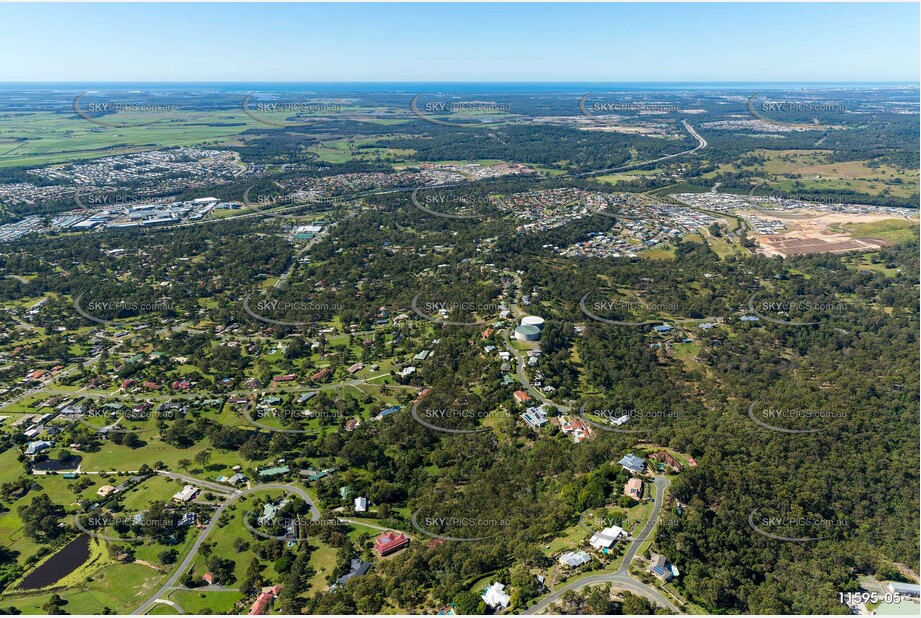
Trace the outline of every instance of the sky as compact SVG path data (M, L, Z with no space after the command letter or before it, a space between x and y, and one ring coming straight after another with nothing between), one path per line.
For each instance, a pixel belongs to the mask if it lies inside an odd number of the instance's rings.
M205 4L0 4L0 81L351 81L696 82L886 82L919 80L919 4L806 4L768 3L670 4Z

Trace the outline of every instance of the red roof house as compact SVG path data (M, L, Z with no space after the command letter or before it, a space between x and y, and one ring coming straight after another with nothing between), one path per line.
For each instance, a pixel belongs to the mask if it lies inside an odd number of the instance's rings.
M399 550L409 544L409 539L403 533L399 533L394 531L388 530L380 535L375 541L374 550L381 556L389 555Z
M275 586L263 588L256 600L251 607L247 615L263 615L271 603L278 595L282 588L281 584Z

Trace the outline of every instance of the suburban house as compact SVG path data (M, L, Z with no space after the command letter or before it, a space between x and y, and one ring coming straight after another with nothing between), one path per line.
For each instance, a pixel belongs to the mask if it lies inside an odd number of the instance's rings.
M482 595L483 601L494 610L504 610L510 605L510 595L506 593L504 584L495 581L493 584L487 587Z
M374 546L374 550L382 557L396 552L408 545L409 540L404 534L388 530L380 535L376 540Z
M347 369L347 372L351 375L355 374L356 373L364 368L364 364L359 362L354 364Z
M589 541L591 546L596 549L608 549L620 538L626 536L625 530L615 525L604 529L601 531L594 534Z
M591 435L591 431L589 427L578 418L574 418L560 417L560 428L565 434L572 437L575 443L579 443Z
M326 378L331 375L331 368L327 367L310 376L309 380L315 382L320 381Z
M240 473L236 473L228 478L226 482L231 485L236 486L246 482L248 480L246 476Z
M628 454L618 462L621 467L630 472L638 474L642 473L645 469L645 463L643 459L632 454Z
M650 459L662 462L666 466L675 472L679 472L683 469L683 465L676 459L665 450L649 455Z
M186 503L190 501L199 493L199 489L197 487L190 485L185 485L183 489L172 497L173 502Z
M104 485L97 490L97 495L104 498L114 493L118 492L118 488L114 486L110 485Z
M350 571L336 580L336 583L340 585L345 585L351 578L365 575L371 567L371 563L360 559L361 558L352 558L350 564Z
M287 500L282 500L277 505L271 502L266 503L263 507L262 515L257 519L257 523L261 526L274 522L278 511L285 507L290 502Z
M25 451L25 455L30 456L34 455L44 450L53 446L53 441L39 440L28 443L27 447Z
M624 490L624 495L639 500L642 498L643 492L643 484L641 479L637 478L631 478L626 484Z
M369 504L368 498L363 497L356 497L354 500L354 509L356 513L362 513L367 512Z
M649 571L664 582L669 582L674 576L672 569L672 567L664 556L660 554L653 554L650 562Z
M274 478L286 474L290 473L290 468L287 466L277 466L264 469L259 471L258 474L261 479Z
M215 579L213 573L209 572L206 572L202 577L203 581L205 581L207 585L212 585L215 583Z
M521 390L514 391L514 397L518 403L524 403L530 401L532 397L525 392Z
M572 568L575 568L587 563L591 562L592 558L587 552L581 550L576 552L566 552L559 557L559 561L561 565L568 566Z
M248 615L263 615L270 605L272 601L276 599L282 588L281 584L269 587L264 587L254 603L249 610Z
M549 423L547 414L543 406L529 407L526 412L522 416L526 423L535 429L539 429Z
M273 382L286 382L293 381L297 378L295 374L284 374L286 375L281 375L273 377Z

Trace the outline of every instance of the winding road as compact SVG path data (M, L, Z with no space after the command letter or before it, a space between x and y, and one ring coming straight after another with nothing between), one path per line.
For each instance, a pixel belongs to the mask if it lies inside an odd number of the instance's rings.
M656 489L655 503L649 519L637 537L632 538L620 566L616 571L592 575L563 586L522 612L524 614L537 614L545 610L555 603L567 591L578 589L595 584L610 583L616 588L626 590L645 597L677 614L682 613L673 603L653 587L633 579L629 572L629 565L634 559L644 541L648 538L657 522L664 500L665 489L670 485L670 481L664 476L654 476L653 483Z
M694 148L661 157L651 160L610 168L577 174L567 174L560 176L587 177L596 175L629 170L660 162L688 154L690 154L707 147L708 143L703 137L698 134L690 124L685 120L681 120L682 124L689 134L698 141L698 145Z
M216 510L208 524L203 529L184 559L165 583L159 590L132 612L132 615L141 615L145 614L174 588L179 579L185 574L195 558L202 544L219 521L222 514L229 506L242 497L255 493L270 490L281 490L290 492L297 495L310 505L311 518L314 522L320 518L320 513L304 489L292 485L268 483L260 485L241 491L234 491ZM198 484L203 484L199 479L193 479Z

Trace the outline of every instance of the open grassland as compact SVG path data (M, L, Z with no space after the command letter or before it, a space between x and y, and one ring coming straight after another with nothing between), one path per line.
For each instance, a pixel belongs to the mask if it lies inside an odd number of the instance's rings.
M207 607L210 611L206 613L220 614L229 614L234 607L237 601L243 597L242 593L235 591L213 591L201 592L190 590L175 590L168 595L169 600L176 602L188 614L204 614ZM172 613L176 613L171 607Z
M919 170L897 168L889 165L871 166L865 161L829 162L827 158L831 152L823 150L765 150L759 149L749 153L767 160L751 165L727 164L720 167L716 173L725 172L751 171L767 179L760 187L759 193L772 192L796 195L814 192L852 191L869 195L878 195L886 191L892 196L904 198L919 194Z
M112 613L126 614L152 594L159 582L161 576L155 571L146 566L138 564L116 564L107 565L87 576L80 583L68 584L65 588L55 591L66 603L62 608L65 612L76 615L83 614L104 614L107 607ZM48 613L41 608L49 601L52 591L35 594L11 594L8 590L0 599L0 605L17 609L24 614L43 614Z
M47 112L0 114L0 167L46 165L175 146L187 146L210 142L221 143L247 130L265 126L245 116L240 109L235 111L177 112L156 117L163 119L150 125L119 128L99 126L73 114L60 114ZM122 122L141 122L142 118L127 118ZM121 122L110 116L106 120L110 122Z
M894 243L900 243L919 237L919 222L902 219L894 219L864 223L847 223L841 226L841 232L854 237L863 237L876 238Z

